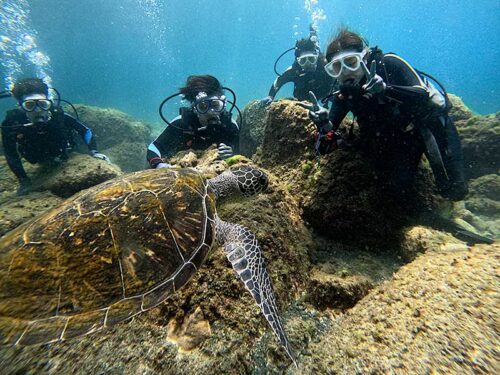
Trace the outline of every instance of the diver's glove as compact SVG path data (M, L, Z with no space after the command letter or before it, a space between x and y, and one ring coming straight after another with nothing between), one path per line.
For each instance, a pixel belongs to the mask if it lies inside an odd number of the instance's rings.
M368 99L371 99L373 96L381 94L385 92L387 86L383 79L376 72L376 62L372 60L371 66L369 72L364 62L361 64L364 70L367 83L362 86L363 96Z
M103 160L109 163L110 163L110 159L105 155L95 150L92 150L91 153L92 157L96 158L97 159Z
M174 167L172 165L168 163L161 162L157 164L155 168L157 169L164 168L170 168Z
M232 147L227 145L223 143L220 143L218 147L218 158L222 160L224 160L233 156L234 155Z
M22 196L27 194L31 192L32 191L32 187L31 180L27 177L24 178L19 180L19 186L16 193L18 196Z
M271 96L266 96L266 97L260 100L260 103L265 106L267 106L273 102L274 98Z

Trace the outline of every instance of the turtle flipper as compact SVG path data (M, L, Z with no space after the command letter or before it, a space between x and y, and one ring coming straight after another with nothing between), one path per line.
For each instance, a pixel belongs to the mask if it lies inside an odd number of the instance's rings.
M217 218L217 237L219 242L224 245L225 252L234 269L241 279L256 301L275 334L288 355L297 367L296 359L284 330L282 322L277 309L275 296L273 291L272 284L265 265L265 261L254 234L243 226L228 223Z

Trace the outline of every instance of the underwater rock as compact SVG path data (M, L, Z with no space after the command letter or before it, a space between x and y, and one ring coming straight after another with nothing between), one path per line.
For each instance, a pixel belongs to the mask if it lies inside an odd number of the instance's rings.
M464 158L466 177L470 179L484 175L494 173L499 173L500 169L500 112L485 116L476 116L472 117L466 121L459 121L455 123L461 139Z
M328 308L332 308L345 310L351 308L373 288L372 282L366 277L357 275L349 276L335 276L317 269L312 270L310 282L308 286L305 300L310 303L315 307L321 310Z
M208 321L205 319L201 308L197 307L194 312L190 315L180 324L174 319L168 324L168 340L173 343L177 344L183 351L190 351L197 347L211 335L210 325Z
M284 165L288 169L297 167L305 160L314 160L314 134L316 127L309 118L307 110L298 105L297 102L289 100L279 100L268 105L268 114L265 119L266 123L264 127L264 135L262 143L262 148L259 160L263 165L269 168L280 167L283 169Z
M405 222L419 210L427 210L434 206L436 199L434 192L432 174L428 169L422 168L418 173L415 186L415 194L402 203L398 197L390 198L384 188L383 183L370 162L362 154L356 144L347 149L340 149L317 160L314 151L314 135L315 127L309 118L306 110L292 101L282 100L270 104L262 149L256 160L275 175L279 176L286 187L298 200L303 211L304 219L321 233L340 241L344 240L380 244L381 240L388 240L398 234ZM346 119L341 128L346 129L351 125Z
M461 98L453 94L448 93L448 96L452 105L452 107L449 112L449 115L453 122L461 121L470 119L474 115L472 111L467 107Z
M113 164L118 165L123 172L127 173L147 169L149 166L146 159L146 147L144 143L136 142L124 142L107 149L103 149L101 152L108 156Z
M30 175L33 185L33 190L38 191L49 191L62 198L66 198L82 190L93 186L122 174L121 170L117 166L84 154L73 153L67 161L58 165L48 167L42 166L38 168Z
M462 226L470 225L473 232L477 232L482 235L489 236L493 238L500 238L500 218L499 214L500 210L500 176L497 174L490 174L470 181L469 186L470 193L465 200L455 203L453 215L456 219L462 219Z
M103 108L80 104L75 105L78 112L81 122L90 127L96 137L97 143L100 150L108 149L123 142L137 142L146 144L149 142L151 130L148 126L139 121L135 120L123 112L112 108Z
M49 192L36 192L20 197L13 195L9 199L1 201L0 218L0 236L1 236L23 223L56 206L63 201L61 198L56 196Z
M426 252L430 249L439 247L449 243L460 243L460 241L456 239L450 234L426 227L420 226L406 227L402 232L402 237L400 244L399 253L405 262L409 262L413 260L418 256Z
M151 127L139 121L135 120L126 114L118 110L110 108L103 108L86 105L78 104L75 106L77 110L81 121L91 129L96 139L98 150L109 156L112 162L116 164L125 172L130 172L145 169L146 163L146 150L151 138ZM79 139L79 146L84 151L86 146L82 145ZM72 113L67 107L68 113Z
M267 107L258 101L251 101L244 109L242 114L243 116L243 121L240 132L240 154L250 157L255 153L257 149L262 143L264 136L264 128L266 123L265 119L267 112Z
M359 374L412 373L496 373L499 365L496 349L498 342L498 301L500 297L497 271L500 264L498 255L500 244L490 245L480 245L460 250L444 251L437 249L427 252L399 270L393 279L376 288L354 307L333 321L327 333L316 343L311 344L308 355L300 359L298 373L308 374L319 373Z

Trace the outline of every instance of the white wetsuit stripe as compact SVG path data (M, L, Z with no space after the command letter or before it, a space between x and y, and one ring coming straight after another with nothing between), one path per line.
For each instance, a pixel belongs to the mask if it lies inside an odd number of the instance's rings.
M154 143L153 141L148 147L148 150L154 153L160 157L161 157L161 153Z

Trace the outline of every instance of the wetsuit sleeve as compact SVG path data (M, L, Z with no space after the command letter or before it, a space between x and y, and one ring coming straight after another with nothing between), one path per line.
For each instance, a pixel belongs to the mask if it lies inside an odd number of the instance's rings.
M331 108L329 112L329 119L333 129L333 131L337 131L344 118L348 114L349 110L346 101L341 99L338 94L334 95Z
M277 93L284 84L294 81L295 75L293 67L289 67L282 75L277 77L271 87L268 95L272 97L274 99Z
M69 127L77 132L81 136L85 143L88 147L89 151L97 151L96 143L92 133L91 129L86 126L71 115L64 113L64 122L65 126Z
M2 128L1 130L3 147L6 160L9 167L19 180L22 180L27 178L20 156L17 151L17 133L16 128L12 126L7 118L2 124Z
M179 117L173 120L171 125L167 126L163 132L148 146L147 153L147 160L151 168L155 168L159 163L163 162L162 158L167 158L172 156L181 149L184 136L181 129L182 127L182 119Z
M427 104L429 97L429 93L426 85L422 79L410 64L400 57L394 54L386 54L384 57L384 61L387 77L387 88L385 94L388 98L404 103L408 103L410 102L415 105L422 105Z

